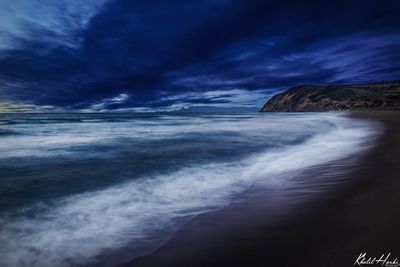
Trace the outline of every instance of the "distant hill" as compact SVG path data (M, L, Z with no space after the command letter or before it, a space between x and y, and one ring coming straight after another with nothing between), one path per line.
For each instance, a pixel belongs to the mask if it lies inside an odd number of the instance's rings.
M355 110L385 110L400 109L400 82L385 82L381 83L364 84L348 85L338 85L322 86L308 85L298 86L290 89L285 92L275 95L262 107L261 112L307 112L330 111Z
M205 106L190 106L192 107L183 108L179 110L173 111L171 112L178 113L243 113L252 112L256 112L259 110L255 107L225 107Z

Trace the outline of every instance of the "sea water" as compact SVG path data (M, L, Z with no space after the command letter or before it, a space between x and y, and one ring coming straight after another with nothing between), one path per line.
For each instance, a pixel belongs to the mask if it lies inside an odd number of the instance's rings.
M0 114L0 267L56 267L100 265L103 257L128 248L130 259L149 253L167 242L186 221L200 214L223 208L254 184L261 182L265 186L285 186L291 172L330 162L356 154L366 149L365 142L375 134L374 126L371 122L353 119L338 113L308 113L202 114L132 114L111 113L107 114Z

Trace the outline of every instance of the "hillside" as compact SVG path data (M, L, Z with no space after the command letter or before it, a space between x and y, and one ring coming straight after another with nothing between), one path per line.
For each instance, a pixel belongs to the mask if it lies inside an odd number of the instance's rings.
M382 83L365 84L349 85L338 85L322 86L308 85L298 86L290 89L285 92L275 95L262 107L261 112L308 112L331 111L354 110L385 110L400 109L400 82L386 82Z

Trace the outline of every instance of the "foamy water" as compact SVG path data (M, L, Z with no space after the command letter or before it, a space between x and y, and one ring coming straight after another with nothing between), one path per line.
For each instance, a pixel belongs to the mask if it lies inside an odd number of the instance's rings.
M250 114L244 115L205 115L179 116L175 115L108 117L104 115L64 115L67 117L34 117L34 121L28 117L3 117L1 121L0 152L2 178L0 182L0 197L2 205L9 205L0 211L0 266L53 267L95 265L104 253L111 254L129 246L129 255L133 258L150 252L165 243L183 222L199 214L222 208L255 183L262 182L264 186L284 187L291 172L343 158L366 149L365 141L376 133L371 123L334 114Z

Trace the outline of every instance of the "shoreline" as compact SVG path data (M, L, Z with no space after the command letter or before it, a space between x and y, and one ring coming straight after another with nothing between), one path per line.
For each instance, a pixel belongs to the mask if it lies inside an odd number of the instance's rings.
M352 266L360 253L365 252L371 256L379 256L383 253L390 253L394 256L400 256L400 246L396 240L400 233L396 228L400 223L400 217L397 213L397 206L400 202L400 197L396 194L400 188L400 182L395 179L400 170L400 144L400 111L388 111L368 112L353 112L349 115L356 118L375 120L384 124L386 130L379 138L375 147L360 157L357 162L350 162L346 159L307 170L297 177L311 176L320 181L325 175L334 176L337 182L343 181L343 186L320 184L321 192L305 192L302 188L296 187L287 192L279 192L266 200L264 190L252 190L246 200L233 203L224 209L199 216L182 228L173 239L152 254L134 260L122 266L126 267L151 266L208 266ZM280 208L279 204L282 197L290 197L290 194L306 194L310 199L298 203L295 198L287 210ZM336 169L350 168L350 172L340 173Z

